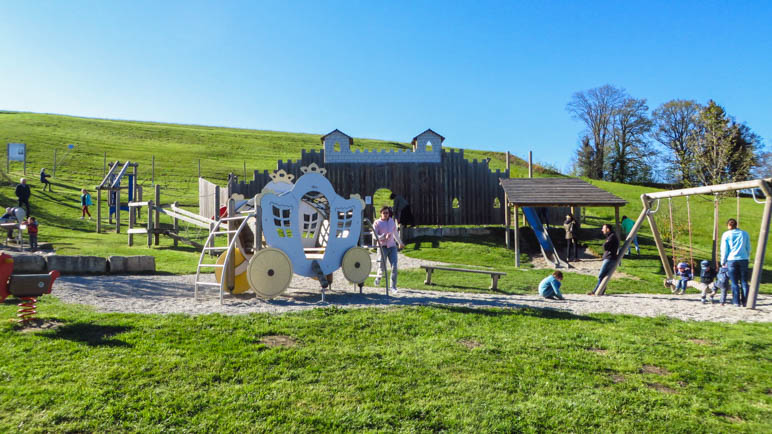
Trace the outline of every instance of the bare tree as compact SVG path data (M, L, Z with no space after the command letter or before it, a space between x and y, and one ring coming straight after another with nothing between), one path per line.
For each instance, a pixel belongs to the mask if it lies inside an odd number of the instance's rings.
M645 99L636 99L628 96L615 112L612 121L612 146L609 153L607 179L617 182L635 182L650 181L653 151L650 145L648 135L652 127L652 122L648 115L648 107Z
M668 170L673 176L675 180L683 185L690 185L694 183L693 158L688 142L697 129L698 115L701 109L700 105L694 101L688 100L672 100L661 105L653 112L652 117L654 124L653 138L670 151L665 158Z
M604 179L604 164L606 156L606 147L611 140L612 130L612 121L615 111L622 103L626 95L624 90L609 85L599 87L575 93L567 105L566 110L571 114L573 119L581 121L585 124L587 134L591 137L593 150L592 155L591 170L586 175L594 179Z

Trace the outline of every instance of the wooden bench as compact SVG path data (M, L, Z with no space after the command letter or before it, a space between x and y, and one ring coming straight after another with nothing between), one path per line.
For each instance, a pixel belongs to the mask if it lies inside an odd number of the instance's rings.
M427 285L432 285L431 277L434 270L452 271L459 272L464 272L482 274L489 274L493 280L489 289L493 290L497 290L497 284L500 277L507 274L503 272L480 270L476 270L457 268L437 266L432 266L422 265L421 268L425 269L427 274L426 279L424 283Z

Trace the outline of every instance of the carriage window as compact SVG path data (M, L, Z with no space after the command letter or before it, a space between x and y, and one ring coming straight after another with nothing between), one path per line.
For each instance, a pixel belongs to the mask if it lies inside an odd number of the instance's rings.
M314 238L319 222L320 215L316 212L312 214L304 213L303 215L303 219L302 238Z
M336 231L336 238L344 238L348 237L353 222L353 218L354 212L352 207L348 209L340 210L337 211L337 215L338 219Z
M283 207L272 205L272 209L274 220L274 224L276 227L279 237L291 237L292 233L290 229L291 226L290 221L291 212L289 207Z

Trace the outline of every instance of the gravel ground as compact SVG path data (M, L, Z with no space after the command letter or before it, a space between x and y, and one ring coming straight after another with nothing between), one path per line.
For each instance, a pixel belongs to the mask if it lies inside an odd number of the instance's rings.
M461 293L439 291L404 289L386 296L384 288L364 287L362 295L357 288L345 281L339 269L334 276L333 290L327 292L326 303L321 303L318 282L312 279L294 276L289 289L283 296L267 301L259 299L251 292L237 296L225 295L224 304L220 304L217 290L208 288L200 293L198 299L193 299L195 275L169 276L65 276L56 281L52 294L65 302L90 305L103 312L152 313L166 314L179 313L195 315L212 313L233 314L244 314L256 312L279 313L305 310L333 305L344 308L352 308L433 305L444 305L475 308L520 308L527 307L559 310L578 315L597 313L627 314L645 317L664 316L685 320L728 322L772 322L772 297L760 295L755 310L737 308L730 305L702 304L697 293L679 296L668 294L612 294L600 297L570 294L565 301L546 300L535 294L521 295ZM414 259L400 255L400 269L416 267L433 262Z

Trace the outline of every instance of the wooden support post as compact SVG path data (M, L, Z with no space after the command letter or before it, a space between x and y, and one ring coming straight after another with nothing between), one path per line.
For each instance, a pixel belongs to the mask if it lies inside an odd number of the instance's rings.
M147 244L148 248L152 247L153 237L153 219L154 203L151 199L148 203L147 231Z
M198 159L198 177L201 178L201 161L202 160Z
M136 208L129 206L129 215L128 238L128 245L129 247L133 246L134 236L132 232L136 222Z
M104 152L103 161L103 179L106 175L107 171L106 155L106 152Z
M510 173L510 177L511 177L510 166L510 153L508 150L506 153L506 171Z
M620 220L619 206L615 206L615 231L618 237L621 237Z
M152 159L151 180L151 185L155 186L154 178L155 168L155 158L153 154ZM136 178L135 181L136 183Z
M762 185L766 198L764 210L760 230L754 262L753 271L749 288L749 292L747 298L746 307L750 309L755 309L756 305L757 296L763 273L763 268L769 232L770 221L772 218L772 183L763 182Z
M719 197L717 192L714 197L714 222L712 238L711 263L715 266L717 263L716 259L718 238L719 222ZM718 267L715 268L718 269Z
M520 257L519 259L520 252L518 222L518 207L516 204L514 207L514 217L513 221L514 237L515 261L515 266L518 267L520 266Z
M175 216L173 219L173 230L175 234L175 235L179 235L179 219ZM173 245L174 247L178 247L178 241L177 237L173 237ZM176 201L172 204L175 208L179 206L177 201Z
M56 176L57 155L57 151L55 148L54 150L54 154L53 169L52 178L55 178Z
M533 178L532 156L532 151L529 151L528 169L529 177L529 178Z
M649 214L647 216L655 243L665 272L668 279L673 279L673 271L664 246L661 236L659 232L655 221L653 215Z
M258 195L255 195L254 199L255 211L256 223L255 221L254 250L258 251L262 249L262 209L260 205L260 201L258 199Z
M120 201L121 191L120 187L118 187L114 189L115 193L115 215L116 229L116 233L120 233Z
M635 223L630 232L627 236L624 243L618 251L617 257L608 274L601 282L596 290L595 295L604 295L608 283L628 250L640 227L643 223L644 219L648 214L649 209L649 205L647 201L644 201L644 208Z
M510 237L510 212L511 212L506 193L505 192L504 210L505 214L504 217L505 239L506 248L509 249L511 248Z
M160 212L159 210L161 206L160 193L160 185L155 183L155 190L154 201L155 205L154 208L155 212L155 216L153 230L155 238L154 241L155 245L158 246L160 241Z
M230 256L224 268L225 287L232 291L235 286L235 251L230 253ZM227 220L227 226L229 233L227 234L228 242L229 247L233 241L235 234L229 232L237 230L237 222L234 220ZM227 217L230 218L235 215L235 202L232 198L227 201Z
M99 233L101 232L101 220L102 218L101 213L102 209L101 205L101 195L102 191L101 188L97 188L97 209L96 232Z

